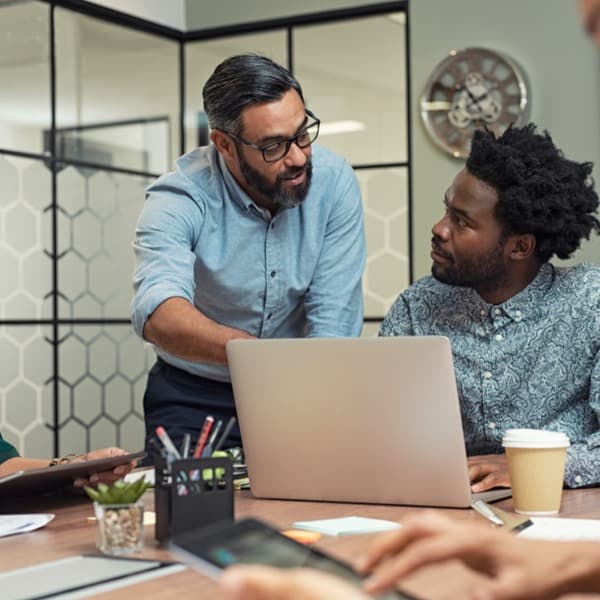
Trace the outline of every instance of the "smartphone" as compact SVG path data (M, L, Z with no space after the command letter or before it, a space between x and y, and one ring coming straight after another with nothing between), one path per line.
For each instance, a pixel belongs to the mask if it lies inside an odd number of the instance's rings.
M175 535L169 544L169 550L192 567L214 578L218 578L223 569L233 564L254 564L269 565L282 568L308 567L327 572L359 585L363 578L349 565L318 550L295 541L282 534L276 529L261 520L247 518L236 522L224 521L199 529ZM393 591L376 596L383 600L417 600L415 597L399 591Z

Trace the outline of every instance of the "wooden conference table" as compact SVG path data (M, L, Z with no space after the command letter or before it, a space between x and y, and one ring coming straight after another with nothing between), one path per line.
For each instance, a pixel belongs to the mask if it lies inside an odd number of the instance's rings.
M13 502L0 506L0 513L54 512L57 517L44 528L33 532L0 539L0 571L7 570L74 555L96 553L95 542L96 531L91 502L84 498L62 498L56 501L46 497L41 504L39 500ZM289 528L294 521L355 515L401 521L407 513L422 510L413 507L264 500L255 499L249 491L235 492L235 508L236 518L252 516L264 519L282 529ZM201 574L190 569L98 595L104 600L130 597L157 598L163 599L187 597L198 599L217 599L221 596L215 583ZM402 588L424 599L439 600L455 600L464 597L464 592L477 576L457 563L452 562L421 570L418 574L403 581ZM600 518L600 489L564 490L561 517ZM323 537L316 546L346 560L351 560L360 555L373 536L369 535ZM172 558L169 553L156 545L153 526L145 526L145 550L138 557L168 560ZM471 509L445 509L444 512L453 518L468 521L483 520ZM147 510L153 510L153 492L148 492L144 498ZM497 503L499 507L512 511L512 500L508 499Z

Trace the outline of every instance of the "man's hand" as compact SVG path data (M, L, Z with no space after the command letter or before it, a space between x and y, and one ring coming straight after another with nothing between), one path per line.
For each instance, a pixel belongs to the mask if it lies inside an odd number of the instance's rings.
M82 487L90 484L94 485L101 482L106 484L110 484L121 478L132 470L136 465L136 460L132 462L120 465L111 470L93 474L89 479L78 479L74 481L74 487ZM97 459L127 454L127 452L121 448L111 447L97 450L78 456L71 461L72 463L81 462Z
M539 600L556 597L568 591L577 592L597 590L600 583L600 572L598 568L600 553L597 544L555 542L519 539L506 531L479 524L456 521L434 511L425 511L404 519L404 527L378 539L357 567L363 573L373 573L364 586L369 593L376 593L394 587L401 578L425 566L457 558L469 567L490 577L474 585L467 597L471 600Z
M220 580L221 589L228 600L369 600L369 597L356 586L330 574L311 569L280 569L264 566L235 566L227 569Z
M484 455L472 456L468 458L468 467L469 477L472 484L471 489L473 493L482 492L495 487L511 487L506 456L505 454L493 454L489 455Z

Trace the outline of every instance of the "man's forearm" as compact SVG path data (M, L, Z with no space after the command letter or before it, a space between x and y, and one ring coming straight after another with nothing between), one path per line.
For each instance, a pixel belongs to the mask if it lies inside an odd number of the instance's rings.
M230 339L254 337L245 332L219 324L205 316L190 303L186 299L177 297L168 299L157 307L144 326L144 339L162 348L171 354L190 361L206 362L214 364L227 364L225 346Z

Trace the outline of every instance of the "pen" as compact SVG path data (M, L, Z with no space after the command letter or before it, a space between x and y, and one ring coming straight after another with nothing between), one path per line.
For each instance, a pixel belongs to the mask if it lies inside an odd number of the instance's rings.
M198 458L200 457L208 438L211 429L214 422L214 417L208 415L205 419L201 429L199 435L193 457Z
M471 504L471 506L474 510L494 524L500 526L505 525L504 521L495 514L485 502L479 500Z
M236 422L236 417L232 416L229 420L221 436L218 441L214 447L213 451L217 451L221 449L227 438L231 430Z
M201 453L201 457L209 457L212 455L214 443L217 436L223 424L222 420L218 420L214 427L209 440Z
M504 522L504 526L512 532L517 533L533 525L533 521L525 516L514 514L503 510L496 506L492 506L488 505L488 509Z
M157 426L155 431L160 440L167 451L168 455L170 455L176 459L180 459L181 456L163 426Z
M191 437L189 433L185 433L183 437L182 449L181 452L182 458L188 458L189 454L190 445Z
M511 531L516 533L520 532L534 524L532 520L529 518L516 525L511 528Z

